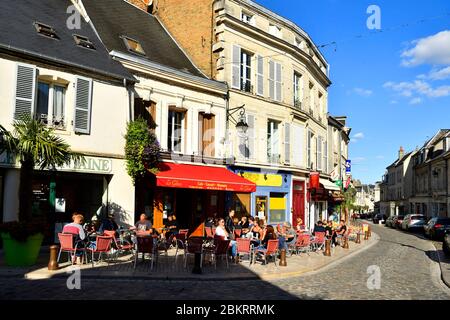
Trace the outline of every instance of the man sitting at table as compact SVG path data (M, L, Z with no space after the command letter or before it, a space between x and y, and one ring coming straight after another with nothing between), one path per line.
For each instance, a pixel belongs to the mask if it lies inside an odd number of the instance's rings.
M64 233L68 233L72 234L77 237L74 239L77 244L77 248L85 248L86 246L85 242L86 238L86 234L84 229L83 228L84 216L81 214L75 212L72 216L72 218L73 222L69 224L65 225L62 232ZM76 260L78 256L81 260L82 255L82 251L77 250L75 254L74 260L74 264L76 264Z
M155 233L151 222L148 219L146 215L147 214L142 213L140 216L140 220L134 225L136 226L129 228L132 230L136 230L136 234L139 235L148 235L153 234Z

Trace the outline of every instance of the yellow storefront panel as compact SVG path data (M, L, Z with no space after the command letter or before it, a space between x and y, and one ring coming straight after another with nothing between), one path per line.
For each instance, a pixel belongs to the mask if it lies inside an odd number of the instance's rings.
M270 174L252 173L246 172L241 175L241 176L248 180L253 182L258 186L273 186L278 187L282 186L282 175Z
M270 210L285 210L286 208L286 200L285 198L281 198L277 197L275 198L271 197L270 200Z

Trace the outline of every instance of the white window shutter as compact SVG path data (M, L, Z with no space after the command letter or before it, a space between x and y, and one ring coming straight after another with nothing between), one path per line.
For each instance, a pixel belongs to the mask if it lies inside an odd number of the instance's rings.
M263 57L258 55L257 60L257 94L263 96L264 94L264 61Z
M14 102L14 119L18 120L25 116L33 116L35 106L36 86L37 69L34 65L17 64L16 79L15 104Z
M269 63L269 95L270 99L275 99L275 66L274 62L270 60Z
M240 89L240 81L241 53L241 49L239 46L233 45L232 60L232 88L239 89Z
M276 91L276 98L274 98L278 101L281 101L282 81L281 82L282 74L281 65L280 63L276 63L275 65L276 71L275 75Z
M291 124L287 123L285 125L285 163L289 164L290 162L290 125Z
M92 79L78 77L76 78L75 99L75 105L74 128L75 133L90 134L90 126L92 107Z
M293 153L293 159L294 165L301 167L304 167L303 159L303 155L305 138L305 131L304 127L299 125L293 124L292 127L293 134L294 138L293 141L295 142L292 149Z

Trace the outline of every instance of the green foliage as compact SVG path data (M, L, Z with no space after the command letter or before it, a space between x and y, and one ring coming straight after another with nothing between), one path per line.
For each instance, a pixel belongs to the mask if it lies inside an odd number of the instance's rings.
M139 179L144 177L148 170L154 173L157 173L157 166L160 161L160 146L155 134L149 130L146 120L140 117L134 121L128 123L127 128L127 132L125 136L126 143L125 148L126 165L127 171L134 183Z

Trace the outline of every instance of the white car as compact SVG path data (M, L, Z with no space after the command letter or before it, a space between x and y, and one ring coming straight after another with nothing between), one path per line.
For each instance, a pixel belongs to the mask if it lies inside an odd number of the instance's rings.
M426 223L426 218L424 215L418 214L409 214L405 216L401 225L402 230L407 230L405 231L414 230L422 230L424 226Z

